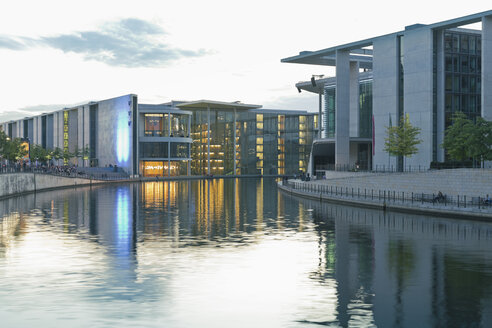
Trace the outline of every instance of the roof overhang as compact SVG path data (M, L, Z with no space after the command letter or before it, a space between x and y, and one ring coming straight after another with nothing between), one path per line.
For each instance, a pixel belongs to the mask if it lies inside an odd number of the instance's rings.
M360 63L360 68L372 69L372 49L367 49L367 47L371 47L375 39L392 35L401 35L406 31L399 31L401 32L392 33L376 37L336 46L316 51L303 51L299 53L299 55L281 59L281 62L286 63L296 63L329 66L336 66L336 55L337 51L350 51L350 61L355 61ZM483 12L428 25L418 24L410 27L413 29L421 28L436 29L445 29L454 28L479 22L486 16L492 16L492 10Z
M187 109L191 108L198 109L219 109L230 110L237 109L244 110L261 108L262 106L260 105L246 104L238 102L225 102L205 100L197 100L199 101L186 102L175 105L177 106L175 107Z

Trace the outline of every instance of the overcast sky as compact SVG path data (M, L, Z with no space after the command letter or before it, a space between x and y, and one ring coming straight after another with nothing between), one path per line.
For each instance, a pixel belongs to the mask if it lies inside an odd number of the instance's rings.
M266 108L317 110L317 95L304 93L299 94L294 85L298 81L309 80L312 74L334 75L331 68L318 66L280 63L281 58L293 56L304 50L316 50L402 30L407 25L418 23L428 24L492 9L492 2L483 0L463 2L437 1L346 1L314 0L310 1L270 0L229 1L209 0L186 1L148 0L133 1L119 0L74 1L60 0L24 0L20 1L1 1L0 8L0 122L59 109L71 105L110 98L130 93L138 94L140 103L160 103L172 100L199 100L238 101L262 105Z

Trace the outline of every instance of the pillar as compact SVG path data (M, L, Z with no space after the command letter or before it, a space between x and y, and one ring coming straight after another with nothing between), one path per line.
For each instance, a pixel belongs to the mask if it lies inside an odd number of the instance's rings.
M349 124L350 104L350 73L349 50L337 50L336 55L336 74L335 119L335 169L341 169L348 166L349 162L349 134L350 128Z

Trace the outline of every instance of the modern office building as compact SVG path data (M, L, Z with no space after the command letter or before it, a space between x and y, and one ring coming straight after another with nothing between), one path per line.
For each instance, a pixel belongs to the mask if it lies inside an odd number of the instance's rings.
M423 167L429 168L431 162L443 162L448 159L445 150L441 147L446 127L450 125L452 114L460 110L472 119L479 116L492 121L492 10L463 17L428 25L418 24L408 26L402 31L315 51L303 51L298 55L281 60L286 63L296 63L335 67L336 76L329 78L313 78L309 81L296 83L298 89L318 94L320 98L320 115L323 114L322 139L316 139L313 146L312 163L309 170L361 166L365 168L390 167L394 168ZM418 153L405 159L390 156L383 150L386 134L386 127L397 124L404 115L409 117L412 125L421 128L419 138L424 141L418 146ZM466 25L481 23L481 29L476 29L477 24L471 29ZM324 111L321 105L321 99L324 99Z
M132 175L152 176L207 175L276 175L291 174L306 171L317 122L317 114L300 111L262 109L260 105L200 100L191 102L175 101L163 104L139 104L137 95L132 94L90 103L0 124L0 128L13 138L23 138L48 149L58 148L72 152L88 147L90 153L87 160L79 158L72 161L79 166L103 166L116 165Z

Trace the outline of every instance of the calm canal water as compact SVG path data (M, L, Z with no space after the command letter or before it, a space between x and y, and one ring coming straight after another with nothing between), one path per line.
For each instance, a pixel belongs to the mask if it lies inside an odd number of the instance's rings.
M492 224L377 211L302 200L277 191L274 180L245 179L229 180L163 182L83 188L39 193L0 202L0 318L2 327L315 327L319 326L340 327L492 327Z

